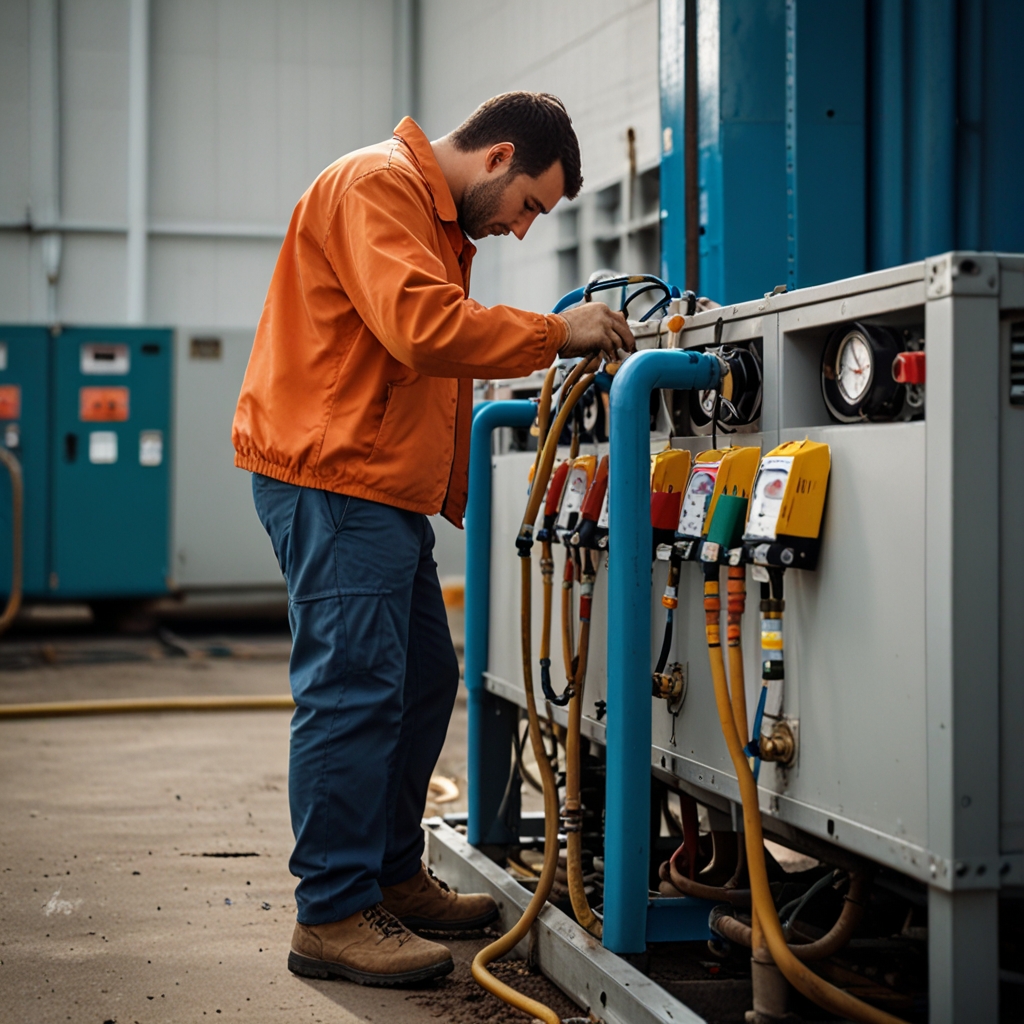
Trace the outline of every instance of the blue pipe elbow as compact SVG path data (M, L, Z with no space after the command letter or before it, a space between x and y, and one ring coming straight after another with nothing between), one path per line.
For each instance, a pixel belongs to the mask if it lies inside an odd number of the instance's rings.
M648 896L651 721L651 592L650 453L649 414L650 393L656 388L705 389L716 387L722 376L721 362L715 356L681 350L645 350L628 358L615 376L610 391L609 534L608 632L607 643L607 771L604 914L603 944L616 953L640 953L646 949Z
M468 495L465 520L466 538L465 621L464 677L468 695L468 733L467 738L468 812L467 837L470 843L479 846L490 823L485 821L481 784L484 756L482 735L485 692L484 675L488 662L492 490L491 485L491 434L498 427L530 427L536 415L536 404L526 400L482 402L475 407L472 418Z

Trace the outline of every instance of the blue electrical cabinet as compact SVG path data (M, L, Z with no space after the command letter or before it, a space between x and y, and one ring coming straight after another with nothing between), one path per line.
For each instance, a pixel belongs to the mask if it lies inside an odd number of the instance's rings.
M49 333L46 327L0 326L0 444L12 452L21 463L24 488L23 523L23 593L31 598L45 596L48 591L47 555L49 512L49 476L47 464L49 445ZM12 566L12 496L9 475L0 467L0 594L5 598L10 593Z
M53 340L52 437L51 443L52 501L49 594L56 598L142 597L167 592L169 534L170 422L172 367L172 331L152 328L68 328Z

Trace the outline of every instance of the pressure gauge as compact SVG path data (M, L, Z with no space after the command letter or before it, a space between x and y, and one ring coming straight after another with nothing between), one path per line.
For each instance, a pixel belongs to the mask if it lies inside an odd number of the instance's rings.
M730 346L705 350L721 356L729 366L729 373L722 382L720 391L712 389L690 391L690 419L695 428L706 428L711 422L718 402L718 425L725 432L730 432L741 426L746 426L754 422L760 414L761 408L763 374L759 355L755 347Z
M856 406L862 401L872 382L873 372L873 359L870 347L864 336L857 332L850 332L844 336L840 344L836 358L836 377L839 393L850 406Z
M904 347L900 339L886 328L855 323L839 327L830 337L823 352L821 368L821 382L824 401L831 416L841 422L893 419L905 403L905 388L894 380L892 370L894 360Z

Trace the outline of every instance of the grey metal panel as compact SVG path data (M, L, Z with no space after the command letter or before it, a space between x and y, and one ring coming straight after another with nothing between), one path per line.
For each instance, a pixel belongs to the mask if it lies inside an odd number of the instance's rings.
M1001 853L1024 852L1024 759L1020 752L1021 725L1024 719L1024 549L1024 408L1009 405L1009 344L1011 323L1024 321L1023 310L1001 324L999 353L1000 373L1000 541L1000 741Z
M233 587L283 587L283 581L272 547L253 507L250 473L235 468L231 432L233 415L252 344L253 332L244 330L179 329L175 335L175 459L173 480L172 573L175 586L182 589ZM220 358L193 358L190 351L192 337L219 338Z

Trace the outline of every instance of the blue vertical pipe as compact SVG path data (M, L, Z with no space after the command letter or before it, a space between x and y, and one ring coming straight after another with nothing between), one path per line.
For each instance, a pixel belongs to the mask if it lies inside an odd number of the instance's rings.
M912 116L908 119L909 141L909 232L907 257L915 261L956 247L957 23L955 0L911 0L911 28L910 37L912 73L910 95Z
M721 377L720 364L714 356L679 350L647 350L630 357L615 376L610 392L609 557L607 668L607 699L608 703L604 917L603 943L616 953L642 952L646 945L648 886L651 744L651 601L650 444L649 421L650 396L653 388L687 389L716 387Z
M492 491L491 486L491 436L494 429L500 427L529 427L536 415L536 406L529 400L484 402L475 407L472 421L466 525L465 642L464 675L468 698L468 815L467 838L474 846L486 841L503 794L509 768L509 752L507 748L499 765L494 755L502 752L489 749L486 741L488 692L485 688L484 675L488 662ZM510 538L509 555L513 558L515 551Z

